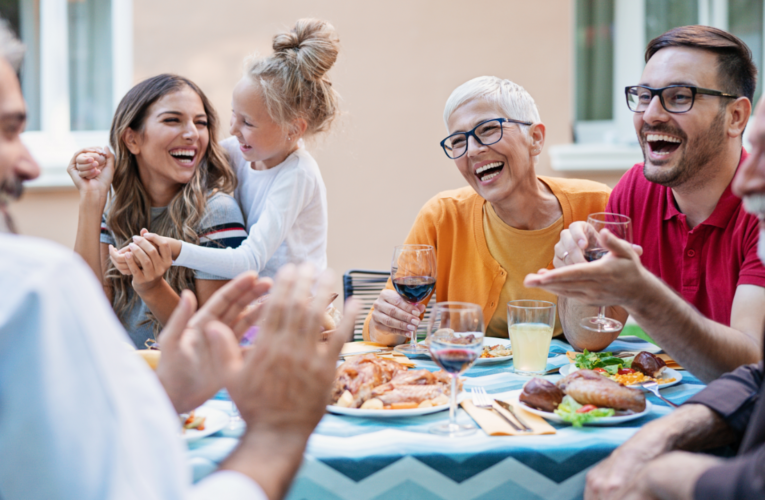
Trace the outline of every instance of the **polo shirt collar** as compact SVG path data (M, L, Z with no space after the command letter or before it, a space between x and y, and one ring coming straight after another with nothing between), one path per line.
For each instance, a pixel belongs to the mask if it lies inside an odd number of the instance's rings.
M725 228L741 203L741 199L733 194L731 189L732 179L721 196L712 214L704 221L699 225L709 225L721 228ZM683 215L677 208L671 188L665 187L666 195L666 204L664 216L665 221ZM748 155L745 149L742 148L742 153L736 172ZM735 172L733 177L735 179Z

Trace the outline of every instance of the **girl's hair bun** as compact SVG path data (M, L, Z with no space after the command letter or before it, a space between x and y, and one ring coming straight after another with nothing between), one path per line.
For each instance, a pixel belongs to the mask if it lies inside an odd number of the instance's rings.
M339 50L339 39L333 26L328 22L316 19L307 18L298 20L292 30L275 36L273 43L274 56L283 60L296 69L306 81L320 81L335 63Z

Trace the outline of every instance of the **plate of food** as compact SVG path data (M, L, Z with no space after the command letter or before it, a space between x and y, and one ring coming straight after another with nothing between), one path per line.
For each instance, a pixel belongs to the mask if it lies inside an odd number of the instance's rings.
M524 385L519 397L519 403L525 410L554 422L571 424L576 427L587 425L614 425L640 418L651 412L652 406L642 390L624 386L592 370L582 369L569 374L555 384L542 378L533 378Z
M410 370L396 361L378 357L374 353L354 357L338 367L332 391L332 403L326 407L328 411L336 414L360 417L394 418L429 414L449 409L450 377L445 371L431 372L425 369L417 370ZM461 381L457 389L461 391Z
M200 407L188 413L184 413L179 415L182 431L182 439L187 442L192 442L213 434L225 428L229 421L229 415L222 411L206 407Z
M682 374L675 370L667 367L665 361L653 354L645 351L637 353L623 353L616 357L610 352L591 353L585 349L583 353L577 353L573 362L560 368L560 375L566 376L575 371L582 369L587 369L595 371L609 378L626 386L639 385L648 381L655 381L661 390L677 384L683 379Z
M513 359L511 344L509 339L493 337L484 337L483 344L483 350L481 354L474 364L476 365L497 363L507 361ZM427 347L426 341L420 342ZM430 356L429 351L426 356Z

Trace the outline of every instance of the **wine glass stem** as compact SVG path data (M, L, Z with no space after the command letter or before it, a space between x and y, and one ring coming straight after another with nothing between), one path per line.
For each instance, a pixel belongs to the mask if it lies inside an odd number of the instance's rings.
M458 375L451 375L451 383L450 406L450 427L455 428L457 425L456 415L457 397L457 379Z
M413 348L416 348L418 346L417 339L417 327L415 327L415 329L412 333L410 344ZM415 306L419 305L417 304L419 303L415 303Z
M599 309L597 322L600 324L604 324L606 320L605 313L606 307L602 305Z

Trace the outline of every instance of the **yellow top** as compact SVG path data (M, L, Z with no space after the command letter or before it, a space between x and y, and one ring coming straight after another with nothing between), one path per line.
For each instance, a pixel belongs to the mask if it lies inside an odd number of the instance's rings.
M500 304L500 295L506 283L507 273L499 264L489 251L484 233L483 218L483 206L487 204L470 186L459 189L440 193L429 201L420 211L406 240L405 244L427 244L435 247L437 262L436 296L438 301L459 301L477 304L482 307L484 319L493 317ZM550 189L559 201L563 214L563 230L575 221L584 221L590 213L604 212L611 189L603 184L585 180L543 177L538 176ZM540 267L552 267L552 248L556 241L549 241L549 249L536 247L537 252L548 254L548 262ZM365 321L363 333L365 340L369 340L369 324L372 313L371 309ZM394 289L389 279L386 288ZM516 285L520 289L523 280Z
M513 300L543 300L557 303L557 296L538 288L527 288L522 284L526 275L548 267L554 256L554 245L558 242L563 225L563 215L549 226L539 230L520 230L506 224L498 215L490 203L484 203L483 208L483 225L486 241L490 254L507 274L505 281L499 296L498 305L492 317L488 322L486 336L508 338L506 302ZM562 327L556 311L556 321L554 335L562 334Z

